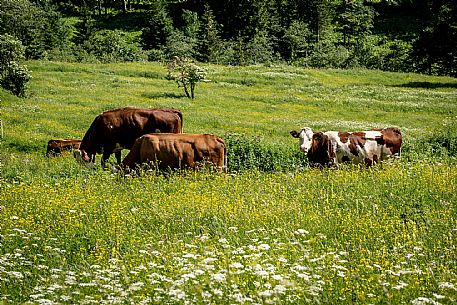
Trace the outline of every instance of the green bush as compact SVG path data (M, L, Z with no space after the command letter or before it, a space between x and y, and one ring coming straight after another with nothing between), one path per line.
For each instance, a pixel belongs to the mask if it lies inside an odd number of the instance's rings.
M451 156L457 156L457 130L444 130L438 132L419 140L419 145L426 147L436 156L448 155Z
M372 69L378 69L386 71L406 71L410 70L411 64L411 45L407 42L400 40L389 40L387 37L371 36L366 42L364 46L360 47L357 51L355 55L363 66Z
M96 33L92 36L84 44L84 48L88 53L93 55L100 61L105 63L110 62L135 61L143 61L147 59L147 56L136 41L134 37L128 37L124 32L117 30L112 31L110 30L104 30Z
M8 34L0 35L0 86L12 92L18 96L25 96L25 86L31 77L30 73L26 66L19 65L16 61L23 59L24 55L25 49L21 42Z
M311 56L307 60L309 66L319 68L330 68L328 67L337 68L347 68L347 63L350 57L350 53L348 49L343 46L339 46L334 44L329 41L322 41L315 44Z
M257 170L266 172L289 171L304 167L307 164L305 155L294 146L290 145L276 144L270 144L258 137L250 137L238 134L231 134L224 137L227 145L228 168L229 172L237 172L247 170Z
M10 91L17 96L25 96L26 83L31 79L31 75L29 71L26 66L22 66L14 62L10 62L6 69L6 71L4 75L0 81L1 86L6 89Z

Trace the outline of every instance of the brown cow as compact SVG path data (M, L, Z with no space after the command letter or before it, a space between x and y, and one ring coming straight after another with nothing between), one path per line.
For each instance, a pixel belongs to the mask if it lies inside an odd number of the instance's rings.
M75 159L89 163L94 163L96 154L102 154L101 165L105 168L105 163L114 151L118 165L121 161L121 149L130 149L136 139L144 134L158 132L177 133L181 133L183 124L182 114L179 110L167 108L121 108L104 112L96 117L87 131L83 138L79 150L74 151Z
M47 146L46 156L50 157L51 156L55 156L60 155L65 151L70 151L75 149L79 149L81 141L82 140L70 139L65 139L63 140L49 140Z
M226 146L224 140L214 135L208 134L182 134L160 133L154 134L146 134L136 140L132 148L122 162L120 167L126 170L132 169L137 165L148 162L151 162L161 169L196 168L199 164L206 163L212 163L216 168L226 170Z

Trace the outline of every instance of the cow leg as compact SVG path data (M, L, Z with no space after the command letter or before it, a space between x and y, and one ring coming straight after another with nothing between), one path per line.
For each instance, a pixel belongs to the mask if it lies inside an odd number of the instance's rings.
M106 151L104 151L102 155L101 162L102 169L103 168L105 168L106 163L108 160L111 154L110 152Z
M121 150L117 150L115 153L116 161L117 159L117 164L120 164L121 162Z

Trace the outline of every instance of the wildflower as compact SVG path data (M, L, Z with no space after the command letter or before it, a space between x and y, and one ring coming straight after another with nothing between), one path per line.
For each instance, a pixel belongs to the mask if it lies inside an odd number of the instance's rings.
M204 240L208 240L210 237L207 235L202 235L201 234L200 239L204 241Z
M185 298L186 294L185 292L179 289L171 289L168 294L172 297L176 298L176 299L180 300Z
M289 261L283 257L279 257L278 260L279 262L286 263Z
M218 282L222 282L225 281L226 277L225 275L220 273L215 273L217 274L214 274L210 277L214 280Z
M136 282L132 284L131 284L129 288L130 291L137 291L141 290L141 289L144 285L144 283L142 282Z
M297 234L302 234L300 235L309 234L309 231L302 229L298 229L294 232Z
M7 274L12 276L18 279L22 279L24 277L22 273L20 272L14 271L11 271L7 272Z
M12 216L11 215L10 220L17 220L20 218L17 216Z
M283 280L283 276L278 274L274 274L276 275L272 275L272 279L279 281L282 281Z
M231 264L230 267L237 269L240 269L244 267L244 265L238 262L235 262Z
M347 268L346 268L342 266L336 265L332 265L332 268L335 269L343 271L347 271Z
M261 297L271 297L273 295L273 291L271 290L264 290L266 291L262 291L258 292L258 295Z
M215 258L208 257L202 260L204 261L201 261L205 264L211 263L215 261L217 261L217 259Z
M263 278L268 278L269 274L267 271L263 270L258 270L254 272L256 273L255 274Z
M447 282L441 282L437 285L439 285L439 288L447 288L455 290L457 290L457 289L454 285L454 284Z
M430 304L435 305L439 305L442 303L437 302L431 298L419 297L415 299L410 302L414 305L419 305Z
M198 257L199 256L194 254L188 253L187 253L182 256L185 258L190 258L196 260Z
M340 270L337 272L337 276L341 277L345 277L346 276L344 272Z
M399 290L408 286L408 284L402 281L401 282L400 280L398 285L391 287L394 289Z
M223 295L223 291L219 289L214 289L213 292L214 295L221 296Z
M283 285L276 285L274 288L274 292L278 294L285 294L287 292L287 288Z
M261 244L257 247L261 250L269 250L270 248L271 247L267 244Z
M241 304L246 304L244 303L252 302L252 298L250 298L240 293L236 293L231 295L231 297L237 302Z
M187 273L189 274L185 274L181 275L181 279L182 278L184 282L192 278L193 279L197 278L196 277L195 274L191 273Z

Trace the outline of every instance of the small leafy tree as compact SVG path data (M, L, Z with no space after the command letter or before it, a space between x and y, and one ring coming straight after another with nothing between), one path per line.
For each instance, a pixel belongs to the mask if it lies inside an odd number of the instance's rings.
M23 59L24 55L25 49L21 42L10 35L6 34L4 35L0 35L0 85L7 90L12 92L18 96L25 96L25 86L31 77L30 73L26 66L19 65L16 61Z
M206 75L206 71L194 63L193 60L187 57L181 57L175 56L167 65L168 70L168 74L167 78L170 80L175 80L179 87L183 86L186 96L189 98L194 99L194 94L196 83L204 79Z

